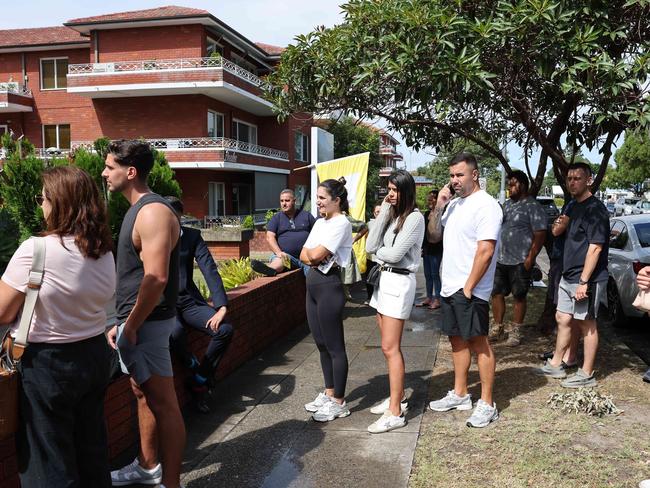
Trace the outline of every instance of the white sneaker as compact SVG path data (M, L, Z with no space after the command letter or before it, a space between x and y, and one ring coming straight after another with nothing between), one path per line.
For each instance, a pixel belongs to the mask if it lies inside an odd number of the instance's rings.
M368 427L368 432L375 434L388 432L392 430L400 428L405 426L406 422L405 418L403 414L399 416L395 416L389 411L385 411L379 419Z
M639 484L639 488L650 488L650 479L648 479L641 481Z
M465 424L469 427L481 428L485 427L494 421L498 420L499 414L495 402L493 405L489 405L481 399L479 399L473 412Z
M304 406L305 409L310 412L315 412L319 410L323 405L331 400L331 398L325 394L321 392L313 401L306 404Z
M377 415L381 415L385 412L389 410L390 399L389 397L374 406L370 408L370 413ZM405 397L400 403L401 413L403 414L408 411L408 401Z
M151 470L143 468L139 465L138 457L131 463L117 470L111 472L111 478L112 486L125 486L134 484L157 485L162 481L162 468L160 463Z
M455 409L460 410L472 410L472 405L471 394L461 397L456 394L454 390L450 390L445 397L439 400L431 401L429 405L431 410L438 412L444 412Z
M322 406L312 416L313 420L320 422L324 422L331 421L337 418L341 418L349 416L351 412L348 408L346 403L344 402L341 404L333 400L330 400Z

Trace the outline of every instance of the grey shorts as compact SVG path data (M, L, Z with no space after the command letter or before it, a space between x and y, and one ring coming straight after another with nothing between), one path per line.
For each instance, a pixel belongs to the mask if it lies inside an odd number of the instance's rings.
M168 377L173 377L173 372L169 347L171 333L176 323L176 317L157 321L148 321L143 323L137 332L137 343L134 347L122 334L124 323L118 327L117 343L121 369L126 374L130 374L132 378L138 385L142 385L153 375Z
M602 282L590 283L588 286L588 297L580 301L576 301L575 294L578 284L568 283L563 276L559 284L558 290L557 311L572 315L575 320L592 320L597 318L601 304L607 305L607 282Z

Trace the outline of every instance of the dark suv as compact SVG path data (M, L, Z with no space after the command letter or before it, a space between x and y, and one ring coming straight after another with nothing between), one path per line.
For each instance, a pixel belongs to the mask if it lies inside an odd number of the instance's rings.
M537 201L541 204L545 211L548 217L548 224L549 229L555 219L559 216L560 213L557 207L553 198L549 196L538 196Z

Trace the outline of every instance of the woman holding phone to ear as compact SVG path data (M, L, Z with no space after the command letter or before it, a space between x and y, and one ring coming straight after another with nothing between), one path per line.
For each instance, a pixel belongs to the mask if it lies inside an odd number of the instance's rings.
M338 180L331 179L321 182L317 191L317 205L321 218L316 221L300 254L301 261L312 268L306 275L306 312L309 326L319 351L325 386L325 390L319 394L312 402L305 404L305 410L312 412L314 421L325 422L351 415L344 398L348 372L348 365L344 337L342 313L346 301L341 276L341 268L349 265L352 248L352 227L344 213L348 211L348 195L343 177Z
M381 344L388 368L390 397L371 408L370 412L382 416L367 428L370 433L383 433L406 426L404 414L408 407L404 392L404 380L405 372L404 361L400 346L405 321L410 315L415 295L416 283L415 274L420 266L421 250L425 229L424 217L416 208L415 195L415 183L412 176L406 170L396 170L388 177L388 194L382 203L381 210L369 234L366 246L367 252L374 254L378 263L382 265L382 269L379 284L374 290L370 305L377 310L377 321L381 335Z

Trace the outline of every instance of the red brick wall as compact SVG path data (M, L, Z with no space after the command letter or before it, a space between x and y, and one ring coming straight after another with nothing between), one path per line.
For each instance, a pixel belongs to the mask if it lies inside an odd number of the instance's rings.
M260 353L306 320L305 307L305 285L303 272L297 270L272 278L259 278L236 289L228 292L228 320L232 322L235 330L232 342L218 369L217 379L224 378L242 364ZM105 401L105 416L108 432L110 458L115 459L138 443L137 411L134 397L130 389L128 377L123 376L112 383L108 389ZM14 438L0 441L0 488L19 488ZM188 343L190 348L200 359L207 348L209 337L191 329L188 335ZM174 363L176 389L180 405L185 405L189 399L183 385L187 372Z
M249 241L237 242L212 242L206 241L206 244L214 260L238 259L242 257L249 257L250 253Z
M203 56L202 43L204 29L201 24L191 25L138 28L107 30L97 31L99 45L99 62L186 58L197 58Z
M250 251L257 252L272 252L272 251L266 239L266 231L257 231L257 229L254 233L254 237L249 242Z

